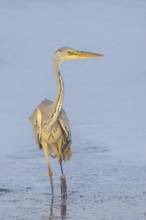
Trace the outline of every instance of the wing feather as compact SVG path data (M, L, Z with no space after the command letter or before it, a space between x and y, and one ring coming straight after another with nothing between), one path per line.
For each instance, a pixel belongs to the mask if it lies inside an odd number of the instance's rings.
M33 133L36 143L40 149L42 147L40 143L41 131L42 113L41 115L41 113L39 109L40 108L36 108L33 113L31 118L32 126Z
M62 110L59 117L59 121L62 128L65 134L66 141L71 141L71 133L70 129L69 120L66 115L65 111L62 109Z
M71 133L70 128L69 121L64 110L62 110L60 114L59 119L58 119L63 130L65 135L64 136L64 142L62 148L63 157L64 161L69 160L72 154L72 151L70 145L71 147Z

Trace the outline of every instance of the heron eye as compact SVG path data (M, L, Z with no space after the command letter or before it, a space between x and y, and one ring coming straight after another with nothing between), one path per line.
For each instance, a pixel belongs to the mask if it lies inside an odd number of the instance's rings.
M72 55L72 52L70 51L66 52L69 54L67 55Z

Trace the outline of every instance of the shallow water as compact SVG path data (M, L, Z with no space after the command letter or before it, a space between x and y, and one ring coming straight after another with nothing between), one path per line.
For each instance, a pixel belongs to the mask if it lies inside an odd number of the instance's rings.
M146 178L146 113L146 104L145 100L146 88L146 65L145 61L146 53L146 31L145 27L146 13L146 5L145 1L132 0L119 2L113 1L84 1L84 3L76 1L12 1L14 2L0 0L0 28L1 32L0 39L0 88L1 110L0 119L1 123L0 134L0 219L79 219L118 220L146 220L146 190L145 186ZM63 46L69 46L81 50L93 51L104 54L104 58L98 60L94 59L65 62L60 68L65 81L65 98L63 106L70 120L73 139L72 147L73 155L70 161L64 164L64 171L66 175L68 187L68 196L66 200L60 198L60 170L57 160L50 159L54 175L54 185L55 195L52 201L46 163L43 153L35 145L32 134L29 118L33 110L44 97L54 100L56 89L52 71L52 59L54 51Z

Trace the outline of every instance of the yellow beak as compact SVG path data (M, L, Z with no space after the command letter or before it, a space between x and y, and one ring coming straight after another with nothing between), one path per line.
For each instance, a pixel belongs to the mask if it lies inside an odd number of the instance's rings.
M103 57L103 55L95 53L82 51L73 51L69 52L69 54L64 58L67 60L79 59L92 58L98 58Z

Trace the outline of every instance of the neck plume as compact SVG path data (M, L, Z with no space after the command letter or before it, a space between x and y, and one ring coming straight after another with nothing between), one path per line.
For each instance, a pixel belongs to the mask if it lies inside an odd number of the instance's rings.
M58 118L59 115L62 108L62 106L64 95L64 82L62 77L59 71L59 67L60 63L59 60L54 58L53 63L53 69L55 77L57 84L58 92L57 90L57 95L54 102L53 101L51 112L50 117L48 121L49 128L51 129L54 124Z
M60 64L59 60L54 59L53 63L53 67L55 78L57 83L57 87L58 91L57 90L57 95L53 104L54 106L54 115L55 117L55 112L56 112L58 118L60 111L61 111L64 97L64 82L59 70L59 66Z

